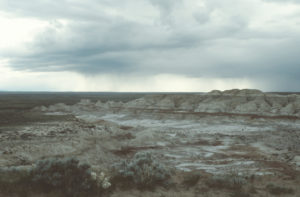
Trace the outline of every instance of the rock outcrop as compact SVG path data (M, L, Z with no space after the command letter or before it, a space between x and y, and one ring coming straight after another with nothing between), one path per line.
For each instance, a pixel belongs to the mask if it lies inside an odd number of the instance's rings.
M164 109L182 111L198 112L217 113L251 114L278 116L282 115L295 116L300 116L300 96L294 94L282 95L267 93L257 90L244 89L242 90L235 89L223 91L214 90L205 94L188 94L166 95L150 95L127 103L122 106L125 108L132 108L155 109Z
M192 112L215 113L246 114L252 114L268 116L291 116L300 117L300 95L293 94L283 95L269 93L265 93L259 90L245 89L241 90L237 89L223 91L215 90L208 93L200 94L152 94L126 103L110 101L105 103L100 101L93 103L88 100L83 100L78 104L71 106L67 106L63 104L58 104L48 107L48 110L42 107L42 111L70 111L74 108L83 107L102 110L124 110L128 111L133 110L164 110L178 112Z

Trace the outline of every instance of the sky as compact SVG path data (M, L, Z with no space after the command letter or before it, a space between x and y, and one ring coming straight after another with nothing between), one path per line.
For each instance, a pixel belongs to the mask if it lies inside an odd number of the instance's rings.
M130 92L203 92L215 89L251 88L266 91L300 91L300 0L125 0L58 0L0 0L0 90L13 91L107 91Z

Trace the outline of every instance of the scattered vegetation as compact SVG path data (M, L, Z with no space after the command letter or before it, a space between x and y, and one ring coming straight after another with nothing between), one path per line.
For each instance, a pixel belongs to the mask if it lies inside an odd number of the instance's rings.
M40 193L56 192L65 196L75 197L84 196L99 196L105 192L111 185L108 178L104 173L97 174L96 172L92 172L90 164L82 164L75 158L60 159L52 158L38 161L36 165L30 169L12 168L4 168L0 170L0 191L8 193L16 193L20 196L24 196L23 191L34 191ZM14 190L16 187L18 191Z
M268 184L266 187L266 188L269 192L270 194L275 195L290 194L294 194L294 190L292 188L288 188L279 186L277 186L271 183L272 184Z
M38 162L36 167L32 169L30 173L33 183L40 188L45 191L59 190L64 192L68 196L77 196L81 194L91 192L95 193L97 190L97 182L92 178L89 164L80 164L78 159L70 158L67 159L50 159L42 160Z
M231 173L223 175L215 175L210 179L207 180L206 183L209 187L221 189L240 190L246 183L247 185L247 180L245 177L238 175L239 174L235 172L231 172Z
M78 159L72 158L58 159L60 158L51 158L47 159L41 160L31 167L25 168L0 168L0 195L3 193L12 195L13 194L24 197L28 196L32 193L53 193L57 196L77 197L84 196L100 196L109 191L108 188L111 188L111 181L103 172L99 173L93 172L90 165L85 163L80 163ZM134 157L130 160L125 161L115 166L115 174L112 180L114 184L122 187L123 186L137 187L139 189L152 189L158 185L167 186L169 182L170 175L170 171L153 158L153 156L148 152L141 152L134 155Z
M115 166L115 170L116 172L114 177L113 182L119 183L122 186L136 186L141 189L151 189L158 185L162 185L166 186L170 177L170 172L164 166L154 159L150 152L139 152L134 155L134 157L130 160L125 161Z
M250 197L252 196L248 193L242 190L236 190L238 191L234 191L230 196L231 197Z
M31 189L31 186L29 176L29 172L27 169L19 167L3 167L1 168L0 169L0 195L3 194L16 194L19 196L23 197L27 197L30 189Z
M201 177L201 175L198 171L197 173L190 173L186 174L183 178L182 185L188 188L195 186L199 181Z
M41 160L31 167L6 167L0 168L0 195L26 197L32 196L32 194L50 194L50 196L76 197L87 196L103 196L103 194L109 194L109 192L118 187L125 189L129 189L134 188L144 190L151 190L158 186L170 186L170 180L171 172L165 166L161 164L148 152L138 152L130 159L122 162L114 166L114 172L112 180L102 172L98 173L92 170L91 165L84 163L80 163L79 159L71 158L61 159L53 158ZM229 174L212 176L201 173L185 173L180 184L188 189L193 187L196 191L199 187L203 193L223 189L232 197L249 197L257 193L253 186L247 189L248 178L233 171ZM272 195L283 195L296 193L294 189L272 184L268 184L265 191Z

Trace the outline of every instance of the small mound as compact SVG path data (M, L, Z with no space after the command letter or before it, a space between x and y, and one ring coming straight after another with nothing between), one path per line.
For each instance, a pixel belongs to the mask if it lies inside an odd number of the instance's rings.
M231 90L227 90L223 91L223 94L226 95L234 95L239 96L254 95L261 95L265 94L261 91L256 89L243 89L241 90L237 89L233 89Z

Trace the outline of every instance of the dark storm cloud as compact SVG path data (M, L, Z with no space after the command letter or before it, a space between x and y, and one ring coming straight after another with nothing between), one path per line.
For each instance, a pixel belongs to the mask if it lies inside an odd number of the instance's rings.
M145 70L152 70L151 66L148 68L142 67L146 62L148 54L154 52L156 56L165 51L169 52L181 48L193 48L207 45L204 43L211 39L215 39L224 37L237 31L244 26L233 20L233 21L227 24L223 24L222 27L212 27L212 29L204 29L199 35L199 27L194 26L181 28L172 23L166 26L159 24L143 24L138 21L130 20L117 16L111 17L101 12L92 13L86 8L78 8L76 3L68 5L65 1L59 5L47 1L43 3L39 1L34 1L32 6L23 3L17 4L11 2L6 5L8 9L16 8L18 14L53 19L52 26L43 32L35 38L34 42L30 44L31 54L20 57L14 57L11 62L11 66L17 69L38 70L48 71L56 70L73 70L88 73L97 71L104 72L117 71L119 66L121 72L126 72L128 66L128 73L135 69L140 71ZM179 1L163 1L149 0L148 5L163 11L164 15L168 15ZM56 19L62 18L69 20L67 25L60 24ZM98 3L91 1L89 7L97 7ZM111 2L103 1L105 6L110 6ZM64 34L60 34L60 30L64 30ZM63 7L68 8L64 13ZM166 18L161 18L158 20L163 20ZM155 72L160 72L160 68ZM46 9L45 13L42 9ZM79 16L80 20L76 20ZM172 65L175 67L180 65ZM177 68L171 70L178 70Z
M58 29L50 28L35 38L35 40L30 46L32 52L28 55L13 57L11 61L11 66L18 70L45 71L77 71L81 73L89 73L102 72L107 73L114 72L126 73L135 70L143 71L143 61L148 57L143 57L149 51L162 51L180 48L192 47L201 41L194 35L174 34L170 35L164 32L153 31L151 26L143 25L136 23L125 21L112 21L108 23L101 24L93 22L83 23L84 24L73 23L64 28L67 33L61 36ZM161 38L162 34L166 34L164 39Z
M287 88L292 86L287 82L290 78L293 83L300 82L297 78L300 74L300 59L297 53L300 49L298 31L279 28L282 22L274 19L276 24L267 29L263 27L253 28L253 13L257 11L257 5L247 0L242 3L236 0L223 1L217 0L201 1L201 5L182 0L146 0L136 1L132 0L124 1L119 0L55 1L42 1L38 0L22 1L0 1L0 7L5 11L21 17L37 18L44 21L48 21L50 25L42 32L35 37L33 42L27 44L28 52L23 54L15 54L11 53L8 57L12 68L19 70L42 71L73 71L84 74L111 73L125 74L134 73L141 75L153 75L161 73L170 73L195 77L246 78L258 79L269 83L271 88L275 87ZM263 0L260 2L291 2L296 3L300 1Z

